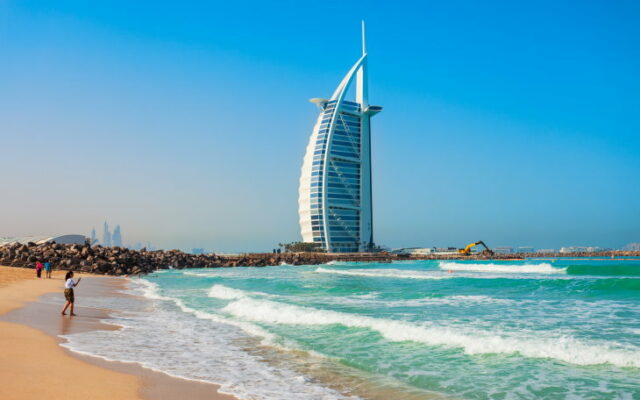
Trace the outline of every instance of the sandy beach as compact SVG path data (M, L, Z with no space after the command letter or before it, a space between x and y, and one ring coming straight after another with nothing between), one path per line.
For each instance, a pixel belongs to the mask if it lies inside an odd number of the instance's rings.
M109 311L82 307L82 302L77 300L76 317L60 316L58 305L38 300L44 296L53 296L62 291L64 271L54 271L52 279L36 279L34 270L0 266L0 398L5 399L156 399L160 400L180 398L222 400L231 400L235 397L217 393L216 385L183 380L143 368L136 364L109 362L93 357L78 355L61 347L59 335L98 329L119 329L105 324L99 321L107 316ZM77 299L85 293L114 292L122 283L121 278L94 277L88 274L75 274L83 279L77 290Z

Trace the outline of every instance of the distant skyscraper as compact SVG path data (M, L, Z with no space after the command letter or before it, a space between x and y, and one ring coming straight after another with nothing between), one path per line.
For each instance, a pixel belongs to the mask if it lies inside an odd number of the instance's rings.
M103 231L103 246L108 247L112 246L111 233L110 233L108 225L106 221L104 222Z
M120 227L119 225L116 225L113 232L111 240L112 240L112 245L115 246L121 247L122 245L122 239Z
M97 237L95 228L93 228L91 232L91 243L92 245L96 243L97 241Z
M339 84L330 99L310 99L320 108L320 114L314 127L306 150L301 173L299 191L299 214L302 238L304 242L315 242L330 252L347 252L366 251L374 247L372 216L370 118L382 110L381 106L371 106L368 102L367 59L364 24L362 26L362 55ZM345 98L351 83L356 80L355 101L347 101Z

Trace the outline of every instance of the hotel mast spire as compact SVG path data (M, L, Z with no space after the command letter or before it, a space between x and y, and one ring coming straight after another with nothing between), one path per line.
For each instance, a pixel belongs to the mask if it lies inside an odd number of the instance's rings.
M366 43L365 26L365 22L366 21L362 20L362 54L365 55L366 53Z
M366 42L365 23L363 19L361 24L362 30L362 56L361 58L362 62L360 67L358 68L356 80L356 101L362 105L363 111L368 105L368 94L367 61Z

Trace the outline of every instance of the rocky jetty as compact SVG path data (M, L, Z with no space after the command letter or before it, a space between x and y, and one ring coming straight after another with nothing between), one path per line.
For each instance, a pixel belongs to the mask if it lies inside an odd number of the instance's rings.
M485 255L431 255L415 257L388 253L347 253L343 254L311 253L254 253L238 255L227 255L205 254L195 255L176 250L162 251L132 250L121 247L108 247L72 244L58 244L54 243L38 244L33 243L23 244L14 243L10 245L0 246L0 265L33 268L37 261L50 262L55 269L72 270L108 275L133 275L144 274L163 269L238 267L260 267L287 264L292 265L316 265L334 261L389 262L398 260L425 259L441 260L446 259L490 259ZM496 255L490 258L497 259L518 259L528 257L611 257L640 256L640 252L622 251L613 252L564 254L518 254Z
M257 267L286 264L295 265L315 265L337 260L346 261L364 261L381 262L404 258L389 254L353 255L338 256L320 253L285 253L279 254L267 253L245 254L241 255L191 254L176 250L162 251L132 250L121 247L108 247L72 244L58 244L54 243L38 244L33 243L23 244L14 244L0 247L0 265L32 268L37 261L52 263L55 269L73 270L108 275L131 275L144 274L163 269L236 267L240 266Z

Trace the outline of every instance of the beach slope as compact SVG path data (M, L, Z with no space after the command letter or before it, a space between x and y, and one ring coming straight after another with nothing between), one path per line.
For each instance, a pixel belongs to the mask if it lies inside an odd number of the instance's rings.
M139 392L140 381L137 377L100 368L67 355L54 338L34 328L10 322L0 321L0 398L5 399L83 399L140 399ZM50 292L59 291L62 286L63 272L55 272L52 279L34 279L34 270L5 267L0 267L0 315L21 307L26 302L35 300L42 295Z
M97 329L118 329L100 322L110 311L77 307L78 317L59 316L59 305L41 301L50 293L62 293L64 271L55 271L52 279L35 279L35 270L0 266L0 399L17 400L54 399L77 400L94 399L122 399L169 400L179 398L198 400L235 400L235 397L219 393L217 385L180 379L144 368L137 364L111 362L70 352L59 345L61 341L58 335ZM122 287L121 278L106 278L77 273L76 277L84 276L80 289L96 296L107 294L113 295L116 288Z

